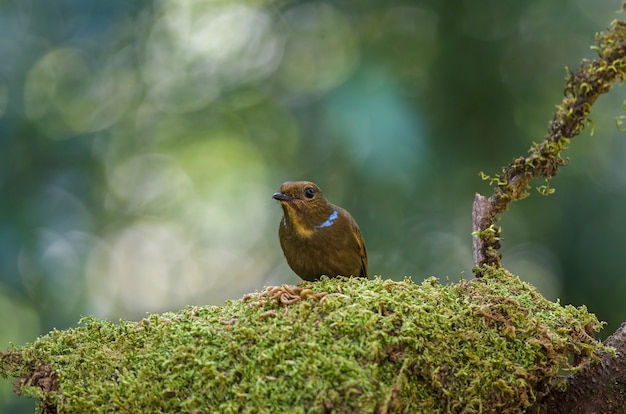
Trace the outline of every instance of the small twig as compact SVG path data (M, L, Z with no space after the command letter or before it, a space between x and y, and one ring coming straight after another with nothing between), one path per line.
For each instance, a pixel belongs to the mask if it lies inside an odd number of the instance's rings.
M499 238L499 228L491 224L495 222L495 215L493 215L490 200L476 192L472 210L472 236L474 264L501 266L500 261L500 255L496 249L489 249L488 246L499 246L498 242ZM481 269L475 269L476 274L481 274Z

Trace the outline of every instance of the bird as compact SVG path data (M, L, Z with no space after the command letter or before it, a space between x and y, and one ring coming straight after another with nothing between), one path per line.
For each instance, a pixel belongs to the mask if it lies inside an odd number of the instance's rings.
M309 181L288 181L281 185L279 191L273 194L272 198L279 201L283 211L283 216L280 221L278 234L281 247L287 262L293 271L305 281L317 281L323 275L330 277L341 276L369 278L366 244L357 223L348 211L329 202L316 184Z

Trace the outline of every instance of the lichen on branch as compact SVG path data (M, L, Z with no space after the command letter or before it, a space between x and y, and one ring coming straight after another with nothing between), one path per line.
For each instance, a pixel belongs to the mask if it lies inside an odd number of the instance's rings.
M477 194L474 204L473 225L475 273L481 275L483 265L490 265L501 267L501 257L499 253L500 230L496 225L497 215L507 210L510 202L528 197L531 180L544 177L547 183L537 189L546 196L554 191L550 187L550 179L556 175L559 167L567 164L568 160L561 158L561 152L566 149L572 138L581 133L585 126L590 122L588 118L592 106L600 95L609 92L615 82L623 82L626 75L626 21L615 20L607 31L596 34L596 45L592 48L597 50L598 58L590 60L584 59L576 72L567 71L566 84L564 90L564 96L548 127L548 134L542 142L533 144L527 157L516 158L498 174L493 177L483 174L483 179L489 180L494 185L494 192L488 199L488 208L478 197L484 197ZM476 211L480 206L482 211Z

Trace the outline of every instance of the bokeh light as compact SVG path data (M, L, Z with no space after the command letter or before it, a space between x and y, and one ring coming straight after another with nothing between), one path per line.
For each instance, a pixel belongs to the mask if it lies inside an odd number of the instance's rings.
M262 81L274 71L278 65L283 52L284 36L278 28L276 19L267 11L261 8L235 2L211 2L200 0L188 0L179 2L165 2L161 4L160 16L155 19L144 47L143 60L141 71L148 90L148 96L164 111L183 112L197 110L216 100L224 93L250 83Z

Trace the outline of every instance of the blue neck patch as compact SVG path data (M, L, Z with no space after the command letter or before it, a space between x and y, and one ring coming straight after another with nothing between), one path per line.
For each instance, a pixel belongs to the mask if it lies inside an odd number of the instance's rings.
M338 217L338 212L337 210L333 210L333 211L326 220L322 223L314 227L319 228L329 227L333 225L335 221Z

